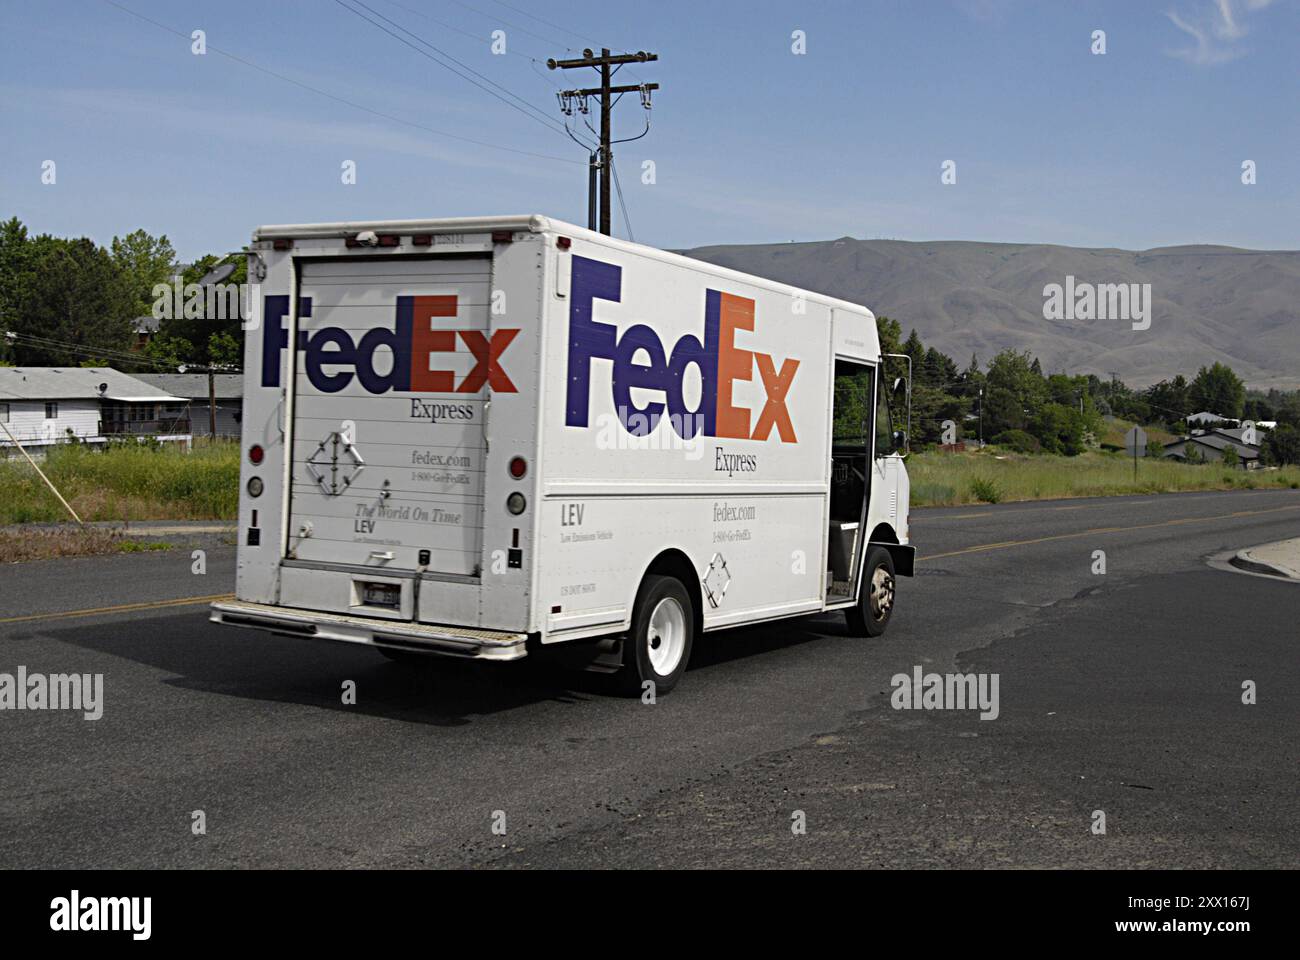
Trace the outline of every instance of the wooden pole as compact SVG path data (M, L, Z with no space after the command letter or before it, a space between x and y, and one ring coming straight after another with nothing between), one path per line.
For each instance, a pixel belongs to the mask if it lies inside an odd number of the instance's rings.
M0 425L4 430L6 434L28 461L46 484L79 525L84 526L83 522L49 479L43 472L18 440L13 435L4 421L0 421Z

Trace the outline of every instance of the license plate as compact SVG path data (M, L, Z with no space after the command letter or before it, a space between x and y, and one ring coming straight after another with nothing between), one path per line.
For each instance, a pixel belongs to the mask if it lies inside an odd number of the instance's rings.
M401 591L399 584L373 583L362 583L362 602L366 605L396 608L400 606Z

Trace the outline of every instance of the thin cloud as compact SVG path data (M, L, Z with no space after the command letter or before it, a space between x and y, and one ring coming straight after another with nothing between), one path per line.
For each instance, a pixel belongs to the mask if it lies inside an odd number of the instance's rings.
M1256 12L1270 6L1273 0L1214 0L1211 4L1199 10L1194 16L1171 10L1166 14L1175 27L1192 39L1192 45L1167 51L1168 55L1198 66L1211 66L1226 63L1242 56L1247 52L1241 42L1248 33L1248 28L1243 21L1244 15Z

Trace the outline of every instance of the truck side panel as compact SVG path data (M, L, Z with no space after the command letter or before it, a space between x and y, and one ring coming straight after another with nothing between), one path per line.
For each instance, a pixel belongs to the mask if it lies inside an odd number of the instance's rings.
M830 307L786 291L738 280L583 237L572 240L567 289L548 295L544 405L542 551L537 602L551 641L626 626L641 578L651 563L666 553L683 557L693 570L706 628L822 608L824 600L825 505L829 479Z

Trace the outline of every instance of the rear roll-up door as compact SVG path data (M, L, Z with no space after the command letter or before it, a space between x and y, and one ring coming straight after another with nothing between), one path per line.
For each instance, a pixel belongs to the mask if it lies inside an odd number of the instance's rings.
M488 335L491 276L491 257L463 257L306 261L299 266L299 352L296 358L289 552L292 559L400 570L416 569L427 550L429 571L470 576L479 574L483 523L484 425L488 386L475 353Z

